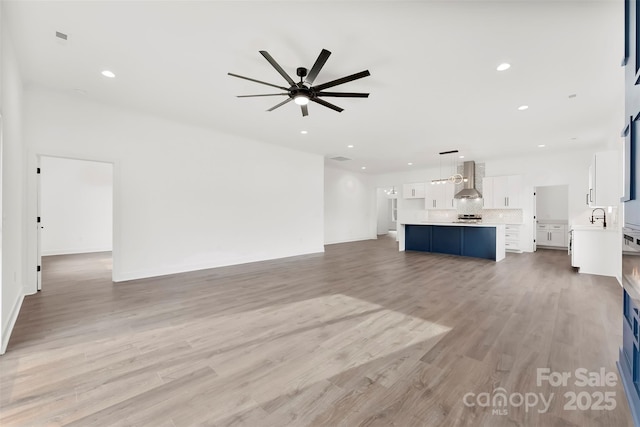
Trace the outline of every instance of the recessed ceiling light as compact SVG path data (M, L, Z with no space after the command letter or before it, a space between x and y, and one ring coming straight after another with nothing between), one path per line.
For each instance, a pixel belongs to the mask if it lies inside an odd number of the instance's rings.
M362 166L361 169L364 170L366 169L366 166Z
M496 70L499 71L504 71L510 68L512 66L508 63L501 63L501 64L497 66Z
M543 144L539 144L538 146L539 148L543 148L546 146Z
M305 135L309 132L305 130L301 130L300 133L304 135Z
M523 111L528 109L530 107L526 105L522 105L518 107L518 110Z
M104 70L100 73L104 76L110 78L115 78L115 74L112 71L108 70Z
M354 148L354 145L348 145L347 148Z
M408 162L407 165L411 166L414 164L412 162Z
M462 159L466 156L463 155L460 155L459 158Z

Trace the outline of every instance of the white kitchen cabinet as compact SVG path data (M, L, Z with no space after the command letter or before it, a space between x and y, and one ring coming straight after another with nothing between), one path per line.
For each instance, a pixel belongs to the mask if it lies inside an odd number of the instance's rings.
M620 275L621 263L620 253L621 251L621 238L619 230L609 228L605 229L601 226L574 226L571 231L572 235L571 254L571 265L578 268L580 273L593 274L616 277Z
M425 198L425 189L426 183L412 183L410 184L403 184L403 198L408 199Z
M489 177L483 178L483 197L485 209L518 209L522 208L522 179L521 175Z
M425 209L429 210L438 209L442 210L447 209L456 209L454 196L455 192L455 185L451 183L445 183L443 184L426 184L425 191Z
M607 151L605 152L599 152L594 154L589 170L589 191L586 197L588 206L593 208L598 207L617 206L620 200L621 192L618 185L618 181L620 180L619 155L617 151Z
M520 231L521 225L507 224L505 227L505 250L513 252L522 252L520 241L520 236L521 232Z
M553 223L544 223L542 224L538 223L536 230L536 242L537 246L556 247L566 248L568 243L568 238L567 227L565 224Z

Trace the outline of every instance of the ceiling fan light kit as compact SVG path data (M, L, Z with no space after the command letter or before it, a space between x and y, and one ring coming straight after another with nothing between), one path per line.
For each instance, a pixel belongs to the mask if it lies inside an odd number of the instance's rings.
M323 49L310 70L303 67L297 67L296 72L297 76L300 77L300 82L296 83L273 58L267 51L258 51L276 70L285 80L289 84L289 88L232 73L228 73L228 75L277 88L285 91L285 93L246 95L240 95L237 97L289 96L285 101L281 102L266 111L272 111L293 100L296 104L301 106L301 110L303 117L308 115L308 103L311 101L338 112L343 112L342 108L326 101L320 97L368 98L369 93L342 92L327 92L323 90L365 77L370 76L370 72L367 70L338 79L315 86L313 84L318 74L331 54L329 50Z

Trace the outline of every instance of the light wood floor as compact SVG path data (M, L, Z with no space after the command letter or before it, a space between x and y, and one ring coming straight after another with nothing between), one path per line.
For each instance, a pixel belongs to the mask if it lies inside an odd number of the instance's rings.
M622 386L594 388L536 386L536 368L573 372L577 368L615 372L621 337L621 289L614 279L574 273L564 252L544 250L534 254L509 254L502 263L421 253L398 253L391 239L327 246L327 253L115 284L111 284L109 254L48 257L44 263L43 292L26 298L6 354L0 358L0 425L147 426L360 426L631 426L629 410ZM511 406L507 415L492 414L491 407L467 407L462 401L466 393L491 393L500 386L508 393L556 393L548 413ZM617 407L611 411L564 411L565 391L614 391Z

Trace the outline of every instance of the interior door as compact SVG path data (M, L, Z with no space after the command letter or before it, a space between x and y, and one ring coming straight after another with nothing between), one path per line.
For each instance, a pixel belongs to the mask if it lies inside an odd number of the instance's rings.
M533 217L533 231L534 229L533 236L534 236L533 241L533 252L537 252L537 227L538 223L537 216L537 206L536 202L537 200L536 193L537 195L537 190L538 189L534 188L533 195L532 206L532 210L534 214Z
M42 232L41 211L41 178L40 157L37 158L36 183L37 187L36 216L37 214L36 223L36 229L37 242L36 246L37 268L37 291L41 291L42 287L42 273L41 236Z

